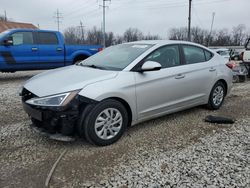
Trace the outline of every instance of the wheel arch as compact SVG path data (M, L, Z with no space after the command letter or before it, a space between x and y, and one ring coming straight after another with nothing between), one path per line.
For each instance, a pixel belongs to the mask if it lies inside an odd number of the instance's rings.
M227 95L228 91L228 86L227 82L223 79L219 79L214 85L219 82L223 83L223 85L224 85L226 90L226 94L224 95Z
M90 56L86 54L80 54L76 55L73 59L73 64L78 60L83 60L88 58Z
M123 104L126 109L128 113L128 126L131 126L132 118L132 111L130 105L129 106L128 102L121 98L117 97L110 97L103 100L112 99L118 101Z

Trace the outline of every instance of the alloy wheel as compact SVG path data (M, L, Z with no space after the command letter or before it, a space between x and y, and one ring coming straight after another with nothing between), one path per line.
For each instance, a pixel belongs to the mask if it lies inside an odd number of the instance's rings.
M114 138L120 131L122 127L123 119L121 112L118 109L114 108L106 108L108 109L104 109L97 117L95 123L95 132L98 137L102 139L107 140Z

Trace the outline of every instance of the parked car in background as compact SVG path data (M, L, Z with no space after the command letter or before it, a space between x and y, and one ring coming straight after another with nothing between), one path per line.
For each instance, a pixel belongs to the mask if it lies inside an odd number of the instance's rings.
M21 93L23 106L26 113L30 116L34 126L41 131L51 134L73 135L78 133L81 137L85 137L89 142L102 146L112 144L120 138L127 127L151 119L199 105L206 105L211 109L215 110L220 108L224 100L225 96L229 93L232 86L232 72L229 66L224 63L224 58L205 47L194 43L177 41L163 41L141 41L122 44L110 47L101 52L94 55L78 64L45 72L37 75L27 81L23 88Z
M244 49L231 49L230 52L230 60L235 60L236 61L243 60L242 57L242 53L246 50Z
M248 70L248 77L250 77L250 38L249 38L246 43L245 46L245 52L244 50L242 57L243 55L243 61Z
M217 49L213 49L213 51L214 51L223 57L227 60L230 60L230 50L225 48L219 48Z
M243 60L245 63L249 63L250 65L250 38L249 38L246 43L245 46L245 52L243 54Z
M103 49L101 45L65 45L63 36L60 32L54 31L43 30L21 29L13 29L0 33L0 72L12 72L24 70L31 70L48 69L60 67L75 64L75 63L85 59Z

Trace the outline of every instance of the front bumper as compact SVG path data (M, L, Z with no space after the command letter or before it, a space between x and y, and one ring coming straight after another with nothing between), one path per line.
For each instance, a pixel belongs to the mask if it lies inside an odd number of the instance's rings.
M51 135L55 135L72 136L77 132L77 124L82 110L88 105L96 102L96 101L77 95L67 106L61 107L47 107L37 106L31 105L26 103L26 101L36 96L25 88L21 91L22 101L24 111L28 114L31 119L33 124L32 126L37 130L41 132L45 133L51 137Z

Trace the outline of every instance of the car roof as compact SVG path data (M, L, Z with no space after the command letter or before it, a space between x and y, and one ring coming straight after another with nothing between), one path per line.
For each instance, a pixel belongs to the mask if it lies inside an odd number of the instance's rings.
M5 31L21 31L19 32L25 31L23 32L27 31L25 32L29 31L33 31L46 32L56 32L58 31L48 30L32 29L29 29L21 28L18 28L14 29L9 29Z
M142 40L140 41L130 42L127 44L146 44L157 45L162 46L160 45L176 44L188 44L197 46L201 47L206 48L205 46L195 43L186 41L176 40Z

